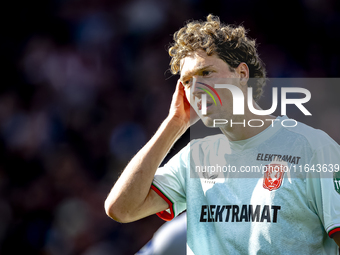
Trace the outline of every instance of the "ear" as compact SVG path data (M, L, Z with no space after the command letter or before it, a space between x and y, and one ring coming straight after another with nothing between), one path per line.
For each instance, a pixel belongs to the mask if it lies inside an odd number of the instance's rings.
M237 68L234 70L239 74L240 80L240 84L243 85L247 85L247 83L249 79L249 69L246 63L242 62L241 62Z

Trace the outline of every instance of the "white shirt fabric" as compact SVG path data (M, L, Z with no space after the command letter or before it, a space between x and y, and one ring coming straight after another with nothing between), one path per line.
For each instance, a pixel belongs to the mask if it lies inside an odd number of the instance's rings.
M223 134L192 141L165 165L157 170L152 186L170 205L171 218L187 208L187 249L189 254L201 255L212 254L339 254L338 246L328 235L340 230L340 172L338 172L340 161L340 146L325 133L300 123L295 127L283 127L280 123L288 117L277 117L278 121L259 134L247 140L230 142ZM252 168L266 170L258 172L244 172Z

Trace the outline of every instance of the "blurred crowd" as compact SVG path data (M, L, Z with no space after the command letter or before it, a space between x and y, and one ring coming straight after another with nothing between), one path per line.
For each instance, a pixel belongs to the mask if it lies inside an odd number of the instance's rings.
M155 215L134 223L126 224L117 223L107 217L104 210L104 201L111 187L128 161L150 138L167 114L177 77L170 74L167 50L173 34L190 19L204 19L210 13L218 15L224 23L243 24L249 31L249 36L257 39L260 54L266 65L269 77L316 77L329 78L340 77L340 2L335 0L289 0L282 2L263 0L215 1L195 0L34 0L30 1L5 1L0 10L0 58L1 64L0 113L0 254L88 255L133 254L149 240L154 232L163 222ZM333 121L333 129L327 131L340 143L338 131L340 115L338 97L340 87L333 86L332 90L319 89L324 99L333 98L337 104L323 116ZM188 142L188 134L171 150L171 156Z

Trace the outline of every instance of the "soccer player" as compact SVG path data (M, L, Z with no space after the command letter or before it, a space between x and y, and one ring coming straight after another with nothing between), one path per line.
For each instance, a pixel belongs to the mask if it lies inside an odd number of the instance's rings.
M246 99L251 87L253 92L253 109L261 110L255 101L261 96L266 75L264 67L257 53L255 41L248 38L243 26L235 27L222 24L217 17L209 15L206 22L196 21L189 23L174 34L175 42L169 50L172 73L180 73L168 115L154 136L135 156L127 166L107 197L105 204L107 214L115 220L121 222L131 222L155 213L165 220L170 220L186 209L187 213L187 254L337 254L340 243L340 178L339 174L340 148L327 134L300 123L296 125L282 125L290 121L287 116L278 117L255 114L245 105L243 115L234 115L233 95L240 90ZM219 127L222 134L192 141L162 167L158 167L176 140L192 125L200 119L208 127ZM243 173L247 167L257 167L264 170L259 173ZM255 119L264 125L246 125L251 120ZM232 85L234 90L218 87L217 84ZM285 171L288 169L303 169L303 171ZM314 170L306 172L306 167Z

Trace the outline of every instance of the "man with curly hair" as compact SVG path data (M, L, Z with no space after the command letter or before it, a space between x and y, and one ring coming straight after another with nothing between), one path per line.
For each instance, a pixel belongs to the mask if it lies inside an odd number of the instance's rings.
M136 155L127 166L109 194L105 204L107 214L115 220L121 222L131 222L155 213L165 220L170 220L186 209L188 219L187 250L189 254L326 254L337 254L340 243L340 189L335 186L340 180L339 175L312 176L306 172L299 172L294 176L281 170L304 165L339 164L340 147L324 133L300 123L293 127L289 127L279 124L290 119L286 116L280 117L256 115L246 107L243 115L233 115L233 95L230 90L215 86L219 84L229 84L246 97L253 90L253 109L262 110L256 102L261 96L266 77L265 68L257 52L255 41L248 38L245 29L241 26L236 27L222 24L217 17L209 15L206 22L192 21L175 33L173 46L169 49L172 73L180 73L168 116L153 137ZM164 158L172 146L190 126L196 123L200 118L207 127L219 127L222 134L192 141L176 155L164 167L159 167ZM265 171L257 174L246 176L238 171L234 172L229 169L241 169L245 166L254 166L259 167L265 165ZM242 125L255 118L264 124L258 126ZM215 119L226 119L231 121L216 123ZM213 98L213 92L219 98L219 104Z

